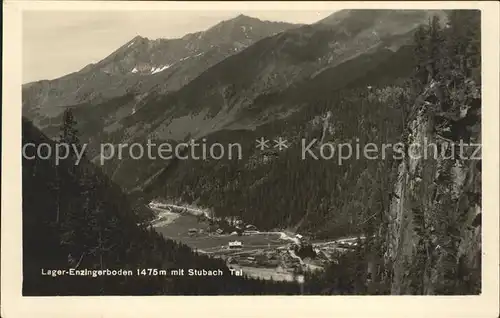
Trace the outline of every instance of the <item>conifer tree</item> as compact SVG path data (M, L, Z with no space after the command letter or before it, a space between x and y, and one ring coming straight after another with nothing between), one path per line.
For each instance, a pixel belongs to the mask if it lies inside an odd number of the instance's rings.
M87 228L87 211L91 210L92 200L88 194L92 193L93 189L91 185L90 172L85 169L80 169L76 164L76 155L75 151L81 151L81 146L76 127L77 123L71 109L67 107L63 114L63 121L60 132L59 140L59 144L66 144L69 148L69 154L67 159L63 160L56 169L58 184L58 200L57 223L61 222L60 226L62 230L61 243L67 247L72 259L78 258L80 262L86 252L87 248L85 242L85 233L82 231ZM64 169L70 176L70 178L60 178L60 172ZM80 179L77 184L69 179L77 177L79 171L84 171L79 176ZM69 263L76 263L71 261Z
M72 112L71 108L65 108L63 115L63 120L59 137L59 143L65 143L71 146L73 145L79 149L81 149L80 141L78 136L77 123Z
M416 72L415 77L417 89L421 89L426 83L428 78L428 70L427 65L429 54L428 47L429 37L428 30L427 26L421 25L417 29L414 35L415 49L415 60Z
M441 61L443 54L443 42L444 42L442 34L441 22L439 16L433 16L430 23L429 30L429 49L430 53L429 60L430 66L429 64L431 74L430 75L430 79L437 79L439 74L439 70L441 65Z
M60 178L61 169L66 169L60 166L69 166L73 165L68 163L74 160L74 153L71 149L79 149L79 139L77 135L76 122L73 115L71 108L66 108L63 113L63 121L61 126L60 131L59 137L57 141L60 144L65 144L69 146L70 152L68 158L59 162L59 166L56 167L55 172L57 198L56 207L56 214L55 223L58 224L60 223L61 215L61 209L64 209L64 193L67 189L68 184L64 180ZM69 172L73 174L75 173L75 169L70 167ZM75 145L75 148L74 148L70 145Z

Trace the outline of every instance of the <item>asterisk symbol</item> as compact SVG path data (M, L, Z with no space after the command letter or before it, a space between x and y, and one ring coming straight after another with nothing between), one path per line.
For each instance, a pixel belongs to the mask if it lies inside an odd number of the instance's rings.
M256 140L257 145L256 148L260 148L261 151L269 147L267 143L270 141L263 138L265 137L261 137L260 139Z
M279 137L277 141L275 138L274 143L275 141L275 145L274 147L279 149L280 151L284 149L288 148L287 141L288 140L281 138L283 137Z

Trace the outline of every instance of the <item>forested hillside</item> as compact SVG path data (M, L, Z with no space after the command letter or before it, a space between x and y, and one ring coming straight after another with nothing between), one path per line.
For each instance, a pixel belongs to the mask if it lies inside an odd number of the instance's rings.
M143 224L145 214L131 208L127 198L113 182L85 159L75 166L75 159L71 157L56 166L54 154L45 160L40 158L26 159L37 155L33 146L29 145L23 160L23 296L46 295L151 295L180 294L184 295L209 294L276 294L299 293L298 287L292 284L258 281L230 275L224 262L195 253L186 246L164 238ZM223 269L223 277L193 277L137 276L136 270L149 268L164 269ZM63 276L55 277L41 274L50 270L67 270L71 268L93 270L105 269L116 270L133 270L134 276ZM45 138L28 120L23 119L23 145L47 143L54 146L53 142ZM70 111L66 111L61 141L78 144L77 134L72 125L74 121ZM45 157L47 148L43 148L40 156Z

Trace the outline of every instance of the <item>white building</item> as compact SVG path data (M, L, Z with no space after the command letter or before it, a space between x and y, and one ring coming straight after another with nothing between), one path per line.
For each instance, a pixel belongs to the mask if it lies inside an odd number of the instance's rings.
M169 206L167 204L155 201L152 201L148 204L150 208L158 208L165 209Z
M242 242L238 241L232 241L234 242L229 242L228 245L230 249L241 249L243 246Z
M242 233L245 235L249 235L261 233L259 231L253 230L246 230Z

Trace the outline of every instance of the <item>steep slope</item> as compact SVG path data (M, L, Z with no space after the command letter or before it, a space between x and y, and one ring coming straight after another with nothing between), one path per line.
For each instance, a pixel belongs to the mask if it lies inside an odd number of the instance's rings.
M422 90L408 115L407 128L401 139L407 149L411 144L432 145L411 155L408 149L408 155L398 164L397 181L394 186L395 195L385 216L387 222L381 229L383 260L387 272L383 277L393 294L481 294L481 192L481 71L481 12L471 11L454 11L450 16L450 23L444 31L433 23L428 30L419 30L420 39L430 38L430 50L418 50L420 63L428 63L428 52L432 52L430 76L422 77Z
M481 171L480 148L480 88L473 81L469 81L463 86L450 93L458 99L454 101L455 107L466 107L466 112L451 120L437 114L435 110L443 107L442 102L432 102L440 96L434 88L440 84L436 82L430 83L427 90L419 97L427 103L416 103L413 108L414 117L410 120L404 142L407 147L413 143L423 144L435 144L440 153L426 158L417 156L405 158L398 166L397 181L394 187L394 196L386 216L389 221L387 232L386 261L392 272L391 282L392 294L444 294L465 293L476 294L481 290ZM467 146L460 150L458 145L462 140ZM456 94L459 90L464 94Z
M151 91L166 92L176 90L216 63L267 36L295 27L293 24L264 21L241 15L231 20L224 21L205 31L187 35L179 39L164 39L150 40L139 35L96 64L91 64L79 71L51 81L41 81L23 85L23 113L39 125L41 119L54 117L62 112L61 107L86 103L97 104L111 98L120 96L130 91L139 94Z
M153 230L143 225L139 225L142 221L128 203L128 199L121 191L119 187L114 184L94 166L84 159L78 166L70 158L59 165L55 165L55 155L41 151L45 159L36 158L35 147L43 143L54 147L53 143L39 132L27 119L23 118L23 145L28 145L22 164L23 184L23 296L86 295L205 295L236 294L284 294L297 292L297 286L292 284L257 281L231 275L224 262L193 253L188 247L164 238ZM137 275L137 269L166 269L221 269L224 276L174 276L165 274L151 275ZM132 271L130 275L101 275L98 270ZM47 273L56 269L67 270L65 275ZM88 270L83 274L78 274L77 270ZM69 269L74 269L76 274L72 275Z

